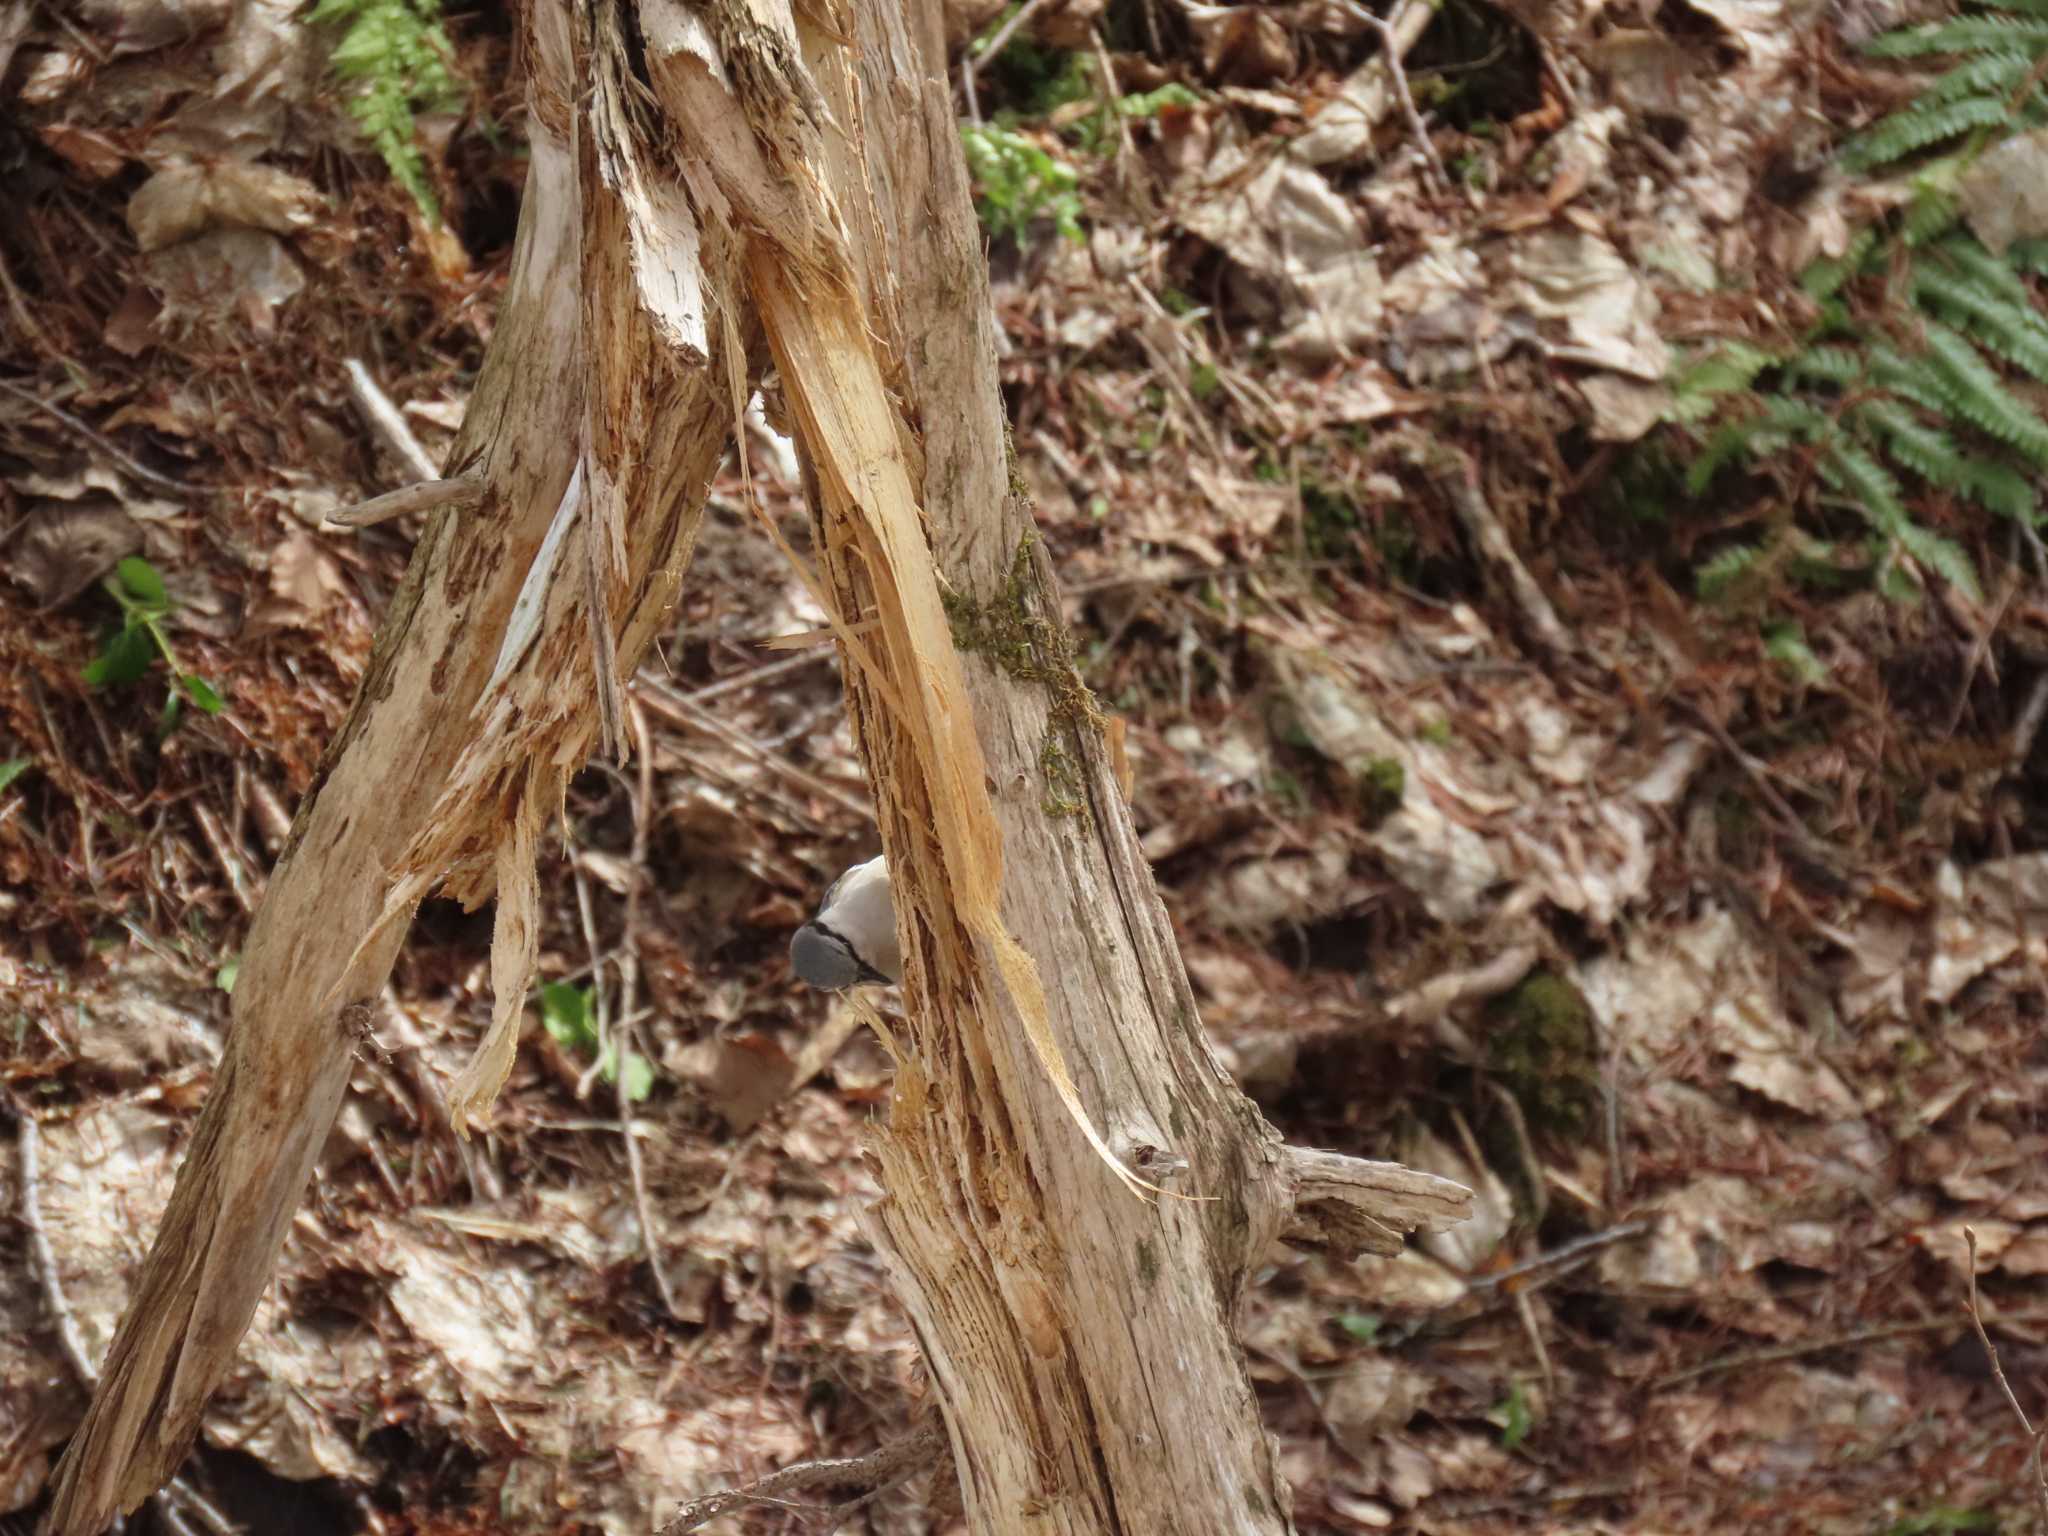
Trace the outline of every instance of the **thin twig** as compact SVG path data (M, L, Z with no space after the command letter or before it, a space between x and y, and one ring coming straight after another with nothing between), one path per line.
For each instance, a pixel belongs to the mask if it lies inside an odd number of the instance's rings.
M1969 1256L1968 1289L1968 1312L1978 1338L1989 1360L1996 1382L2032 1444L2031 1453L2044 1536L2048 1536L2048 1469L2044 1469L2044 1442L2048 1442L2048 1421L2038 1431L2020 1404L2003 1371L1998 1354L1982 1321L1977 1288L1977 1239L1973 1228L1966 1225L1964 1230Z
M833 1506L810 1505L788 1500L781 1495L821 1487L866 1485L869 1497L884 1492L933 1462L946 1445L945 1429L934 1413L907 1435L864 1456L811 1461L796 1464L738 1487L701 1496L682 1504L674 1517L662 1527L659 1536L683 1536L725 1513L751 1504L832 1516L835 1525L865 1501Z
M1896 1338L1946 1330L1954 1326L1952 1317L1892 1325L1885 1325L1728 1355L1659 1377L1650 1383L1650 1391L1660 1391L1700 1378L1763 1364L1771 1364L1844 1348L1852 1348Z
M689 702L701 704L774 681L835 657L836 652L830 649L814 649L757 666L745 672L728 677L679 695ZM639 680L662 682L648 672L642 672Z
M655 711L678 723L693 726L715 736L740 753L795 784L864 820L872 819L872 806L799 767L782 755L769 750L686 695L655 681L643 672L638 681L641 696Z
M1430 466L1481 557L1499 570L1523 614L1533 638L1558 656L1570 656L1575 648L1549 600L1517 552L1479 487L1477 465L1458 449L1441 446Z
M1393 26L1356 0L1338 0L1342 7L1374 32L1381 42L1388 75L1411 132L1424 156L1434 187L1441 192L1450 189L1450 179L1417 106L1409 86L1402 57L1403 43Z
M372 428L407 466L418 481L438 479L443 472L415 435L399 410L359 358L345 359L345 367L356 404Z
M1004 49L1019 30L1046 4L1048 0L1026 0L977 55L970 47L969 68L970 78L978 76Z
M328 515L328 524L352 528L370 527L411 513L429 511L445 505L474 502L482 496L482 479L472 474L447 478L428 478L369 499Z
M198 494L199 489L170 478L143 465L81 419L8 380L0 379L0 387L51 416L83 437L136 478L159 489L182 498Z
M1650 1230L1651 1222L1646 1219L1637 1219L1574 1239L1524 1262L1495 1273L1472 1277L1466 1281L1469 1292L1509 1286L1527 1276L1543 1271L1562 1272L1568 1266L1575 1266L1600 1249L1641 1235Z
M195 1517L216 1536L239 1536L240 1529L230 1517L182 1476L171 1478L159 1496L169 1500L181 1514Z
M638 1215L647 1247L648 1261L656 1287L671 1318L685 1320L664 1263L640 1147L630 1131L631 1113L625 1066L628 1049L636 1043L640 899L648 865L649 822L653 793L653 756L644 712L637 700L627 699L626 709L637 757L638 783L633 798L633 833L629 876L625 900L624 932L618 964L620 976L620 1014L615 1052L618 1109Z
M1771 781L1769 766L1743 749L1723 724L1704 708L1680 696L1676 701L1690 711L1750 778L1778 820L1781 830L1796 843L1809 864L1840 884L1847 886L1851 883L1839 870L1834 854L1809 832Z

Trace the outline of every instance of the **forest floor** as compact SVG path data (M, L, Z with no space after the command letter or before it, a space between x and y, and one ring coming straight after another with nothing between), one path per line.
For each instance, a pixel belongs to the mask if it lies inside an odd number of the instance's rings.
M1136 815L1220 1055L1291 1141L1408 1162L1473 1186L1475 1219L1388 1262L1274 1252L1244 1305L1244 1343L1305 1531L2019 1532L2043 1520L2029 1438L1971 1323L1972 1288L2018 1407L2048 1418L2048 747L2048 594L2032 524L1922 497L1910 512L1942 537L1873 572L1798 467L1685 486L1702 441L1671 382L1701 348L1790 338L1812 309L1796 278L1898 202L1829 166L1834 144L1912 94L1858 44L1913 17L1870 0L1396 5L1389 39L1342 1L1235 6L1044 4L976 70L971 102L1013 429L1090 687L1126 724ZM238 950L295 806L351 700L417 527L337 528L326 515L437 470L489 341L524 182L517 73L498 7L448 5L462 105L418 119L435 227L336 106L323 30L277 0L104 0L0 20L0 1531L29 1530L218 1059ZM182 1485L137 1518L155 1530L644 1532L684 1499L807 1457L860 1455L904 1432L928 1392L916 1346L857 1220L875 1187L860 1137L891 1083L887 1052L787 973L787 940L837 871L877 849L830 647L769 644L822 621L746 498L800 545L809 532L787 443L762 421L718 477L681 608L634 689L638 756L579 776L544 857L543 985L490 1135L458 1142L441 1097L489 1018L488 913L425 904L274 1282ZM946 1530L945 1477L921 1468L845 1528ZM824 1529L826 1521L757 1506L726 1530ZM1792 528L1828 580L1771 561Z

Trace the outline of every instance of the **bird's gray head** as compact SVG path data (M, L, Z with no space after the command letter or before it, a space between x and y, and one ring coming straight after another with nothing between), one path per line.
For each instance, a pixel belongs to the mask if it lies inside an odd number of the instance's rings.
M895 924L891 883L884 858L878 857L848 869L828 890L814 917L796 932L791 948L791 968L800 979L820 989L839 990L859 982L890 983L900 980L902 964Z
M799 979L812 986L825 990L843 990L862 978L863 966L847 941L829 929L811 921L798 929L791 943L790 958L792 970Z

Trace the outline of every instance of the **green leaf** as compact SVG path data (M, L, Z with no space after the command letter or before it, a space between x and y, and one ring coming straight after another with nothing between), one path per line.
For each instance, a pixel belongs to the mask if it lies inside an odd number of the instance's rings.
M197 707L209 714L219 714L224 707L224 701L219 693L203 678L195 674L185 674L179 680L186 694Z
M224 961L216 971L215 984L218 989L231 995L239 975L239 956Z
M1766 654L1787 666L1804 684L1813 685L1826 682L1829 675L1828 669L1811 649L1804 634L1802 626L1795 622L1785 621L1767 626L1764 632Z
M145 675L154 657L154 648L146 630L137 625L118 629L104 643L101 653L83 669L83 680L91 687L102 688L135 681Z
M33 765L33 760L26 756L0 761L0 793L9 787L25 772Z
M139 603L154 607L165 607L168 602L167 591L162 577L148 561L138 556L129 556L120 560L116 568L117 578L128 595Z
M541 985L540 996L543 1024L550 1036L566 1048L587 1052L595 1050L598 1043L590 989L565 982L552 982Z
M1381 1317L1372 1314L1344 1313L1337 1318L1338 1326L1353 1339L1368 1345L1375 1343L1382 1327Z
M1504 1451L1513 1451L1526 1439L1534 1423L1529 1410L1526 1389L1520 1381L1512 1382L1505 1397L1489 1414L1489 1419L1502 1429L1502 1447Z

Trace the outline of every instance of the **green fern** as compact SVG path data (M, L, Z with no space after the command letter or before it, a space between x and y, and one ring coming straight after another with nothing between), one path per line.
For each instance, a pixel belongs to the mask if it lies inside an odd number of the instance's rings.
M1906 28L1879 36L1865 45L1864 50L1871 57L1892 58L1998 50L2037 54L2048 45L2048 18L2007 15L1980 15Z
M440 23L439 0L320 0L306 20L342 30L329 59L334 75L348 86L347 108L400 184L405 187L429 222L438 226L440 215L416 132L415 111L449 111L462 104L463 86L451 69L452 47Z
M1929 349L1928 356L1936 371L1935 386L1954 412L1988 435L2022 452L2037 465L2048 467L2048 424L2016 399L1968 339L1936 321L1927 320L1923 326Z
M1853 511L1870 531L1867 578L1895 597L1917 596L1916 571L1974 595L1982 584L1966 546L1936 529L1975 512L2035 524L2042 520L2037 484L2048 469L2048 342L2040 279L2048 276L2048 240L2029 240L1995 255L1961 225L1959 187L1985 145L2048 119L2048 0L1982 0L1964 17L1886 34L1865 50L1876 58L1953 60L1909 104L1868 127L1843 147L1841 165L1869 173L1907 163L1910 197L1901 213L1857 232L1841 256L1815 263L1799 276L1819 315L1798 345L1772 355L1750 343L1725 343L1674 376L1672 422L1705 428L1685 482L1698 497L1725 467L1740 461L1813 506ZM1823 565L1836 581L1849 574L1832 555L1821 567L1787 551L1822 546L1800 526L1796 508L1764 543L1723 550L1696 571L1702 596L1731 593L1777 577L1812 582Z
M1805 400L1779 394L1762 400L1760 409L1751 415L1720 426L1688 471L1687 488L1695 497L1703 492L1722 468L1741 454L1756 458L1768 457L1797 443L1823 440L1835 434L1836 424L1825 411Z
M1863 173L1889 164L1928 146L1944 142L1972 129L2000 126L2009 116L2004 101L1994 96L1977 96L1922 110L1910 110L1888 117L1875 127L1849 142L1838 157L1843 169Z
M2017 272L2038 276L2048 276L2048 238L2033 238L2014 242L2006 251L2003 259Z
M1843 255L1838 258L1826 258L1813 262L1800 276L1801 287L1817 302L1833 299L1847 281L1861 272L1877 246L1878 236L1875 228L1865 228L1853 236Z
M1724 601L1738 585L1755 572L1765 552L1762 545L1744 544L1726 548L1696 568L1694 577L1697 594L1705 601Z
M1680 422L1702 422L1717 413L1727 396L1749 391L1760 373L1782 361L1779 355L1740 341L1730 341L1686 361L1672 378L1673 403L1669 417Z

